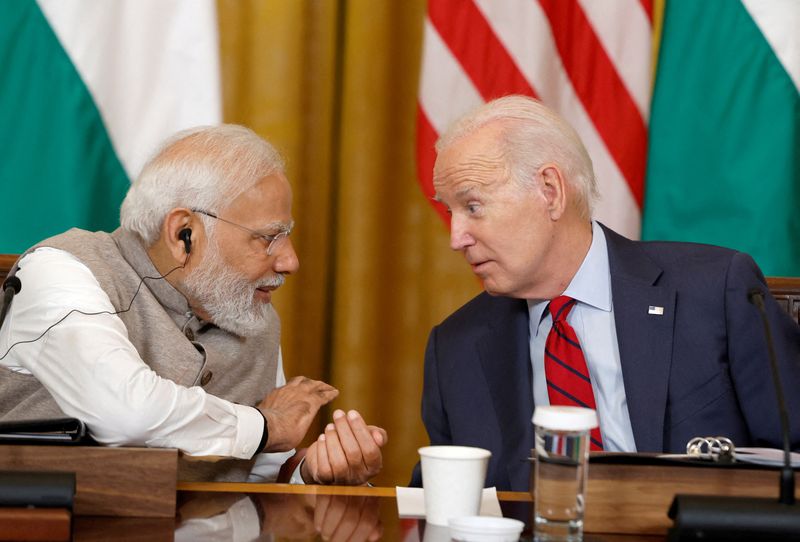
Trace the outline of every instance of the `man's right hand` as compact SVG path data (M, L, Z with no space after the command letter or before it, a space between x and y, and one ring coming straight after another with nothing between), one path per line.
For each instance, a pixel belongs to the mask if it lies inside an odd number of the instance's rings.
M287 451L298 446L308 429L319 408L333 400L339 394L337 389L323 382L309 379L305 377L293 377L285 385L270 392L257 407L266 418L268 431L268 439L263 452L276 452Z
M368 425L357 411L352 410L347 413L337 409L333 415L334 422L328 425L318 440L309 446L301 470L301 475L306 483L349 485L359 485L365 483L378 473L382 466L382 456L381 449L388 441L387 432L382 428Z

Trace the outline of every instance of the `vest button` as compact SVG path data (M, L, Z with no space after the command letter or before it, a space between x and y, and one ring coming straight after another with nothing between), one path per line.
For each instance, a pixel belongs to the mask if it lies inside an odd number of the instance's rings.
M211 380L213 376L213 372L211 371L207 371L202 375L200 383L202 387L208 384Z
M186 328L185 333L185 335L189 341L194 341L195 337L195 335L192 329L190 328Z

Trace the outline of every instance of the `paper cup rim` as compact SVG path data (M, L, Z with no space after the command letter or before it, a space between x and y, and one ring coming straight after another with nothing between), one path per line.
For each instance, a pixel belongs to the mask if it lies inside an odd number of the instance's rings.
M598 426L598 418L595 410L580 407L564 406L539 406L535 408L532 419L533 424L546 429L568 431L581 431L593 429Z
M517 534L521 533L525 526L524 522L512 518L483 516L463 516L461 517L451 518L448 523L451 530L476 534Z
M422 447L418 449L419 457L424 457L437 459L458 460L469 460L489 458L492 455L490 451L482 448L465 446L445 445L435 445Z

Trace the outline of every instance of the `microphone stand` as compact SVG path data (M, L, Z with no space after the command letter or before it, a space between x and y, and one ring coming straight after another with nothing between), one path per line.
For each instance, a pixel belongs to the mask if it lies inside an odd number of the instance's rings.
M784 463L781 474L779 503L790 505L795 504L795 478L791 463L791 455L790 432L787 410L783 393L771 331L766 312L763 294L760 290L755 289L748 293L749 300L758 308L764 326L770 360L773 383L775 387L779 408L782 435L783 439Z
M764 293L754 288L748 294L748 299L758 310L764 325L770 362L770 367L777 397L783 441L784 463L780 475L780 492L778 500L758 498L690 495L676 495L669 510L669 517L675 520L673 527L669 532L668 541L700 540L708 541L719 540L800 540L800 510L795 502L795 481L791 461L790 431L788 418L771 331L764 303Z

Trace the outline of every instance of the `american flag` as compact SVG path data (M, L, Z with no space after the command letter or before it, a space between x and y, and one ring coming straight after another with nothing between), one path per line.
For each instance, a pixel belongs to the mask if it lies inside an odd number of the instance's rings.
M533 96L560 113L579 133L593 161L601 197L595 209L595 217L621 234L634 238L639 238L643 197L647 144L647 128L652 82L653 0L429 0L424 30L424 48L418 105L417 150L419 180L425 195L433 196L432 171L435 158L434 143L451 122L468 110L486 101L508 94L523 94ZM446 214L441 206L434 204L446 220Z

